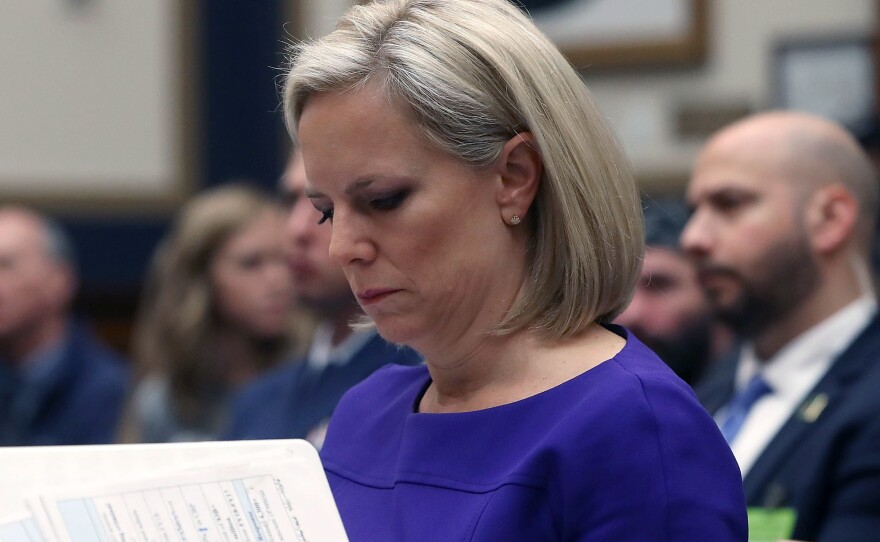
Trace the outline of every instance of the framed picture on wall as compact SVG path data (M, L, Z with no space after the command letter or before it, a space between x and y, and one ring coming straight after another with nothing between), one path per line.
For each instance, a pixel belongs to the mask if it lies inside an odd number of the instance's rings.
M575 67L582 69L613 69L680 66L696 64L704 60L707 52L709 8L709 0L519 0L538 25L563 51Z
M775 46L772 65L773 104L776 108L800 110L816 114L836 121L850 129L859 138L875 130L877 122L877 39L871 36L855 35L788 39L780 42Z
M30 0L4 0L4 17L0 17L0 64L4 71L0 83L0 155L0 197L5 201L18 201L65 214L165 213L177 206L193 191L199 155L196 75L197 32L192 31L198 17L195 3L172 0L152 0L148 2L34 2Z

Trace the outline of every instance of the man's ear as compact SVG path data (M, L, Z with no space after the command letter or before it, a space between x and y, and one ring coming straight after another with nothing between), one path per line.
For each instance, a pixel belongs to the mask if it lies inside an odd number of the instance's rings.
M543 173L543 160L534 137L530 132L523 132L514 136L505 144L497 161L495 167L500 179L500 183L497 195L497 201L502 218L505 223L511 224L513 217L518 217L512 223L517 223L525 218L534 199Z
M817 190L808 200L805 214L808 233L814 250L821 254L827 254L835 251L849 242L855 234L856 225L859 211L859 204L851 192L838 182Z

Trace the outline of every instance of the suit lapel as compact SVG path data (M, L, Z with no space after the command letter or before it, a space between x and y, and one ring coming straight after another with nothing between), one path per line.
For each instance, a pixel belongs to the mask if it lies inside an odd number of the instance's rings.
M736 348L728 355L719 361L717 367L696 387L695 391L700 402L713 417L720 408L728 402L733 394L734 384L740 349Z
M787 487L780 481L775 479L781 471L784 464L789 461L796 448L807 438L814 425L826 411L832 410L845 390L844 383L835 375L827 374L806 397L779 431L768 444L752 466L744 480L747 503L768 507L776 507L785 503L789 496Z
M827 373L801 403L792 415L765 448L753 465L744 481L747 503L754 505L772 507L784 504L788 498L788 489L782 480L777 479L783 464L789 461L794 451L809 435L812 429L819 423L823 416L832 411L845 395L847 388L876 357L880 349L880 317L875 317L869 325L845 351L836 359Z

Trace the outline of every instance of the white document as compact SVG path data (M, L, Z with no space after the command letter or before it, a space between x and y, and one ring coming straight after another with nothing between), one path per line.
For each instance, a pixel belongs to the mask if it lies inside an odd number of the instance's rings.
M41 542L45 541L35 521L32 517L28 516L9 520L5 522L0 523L0 542Z
M112 475L82 478L83 482L64 487L57 484L30 484L24 496L34 519L0 525L0 542L124 542L145 541L252 542L286 541L309 542L346 542L347 538L316 451L309 443L298 440L115 446L59 447L43 452L56 462L71 454L80 457L86 447L102 457L103 471L113 471ZM150 457L152 466L122 472L109 465L138 463ZM0 449L0 463L6 454Z

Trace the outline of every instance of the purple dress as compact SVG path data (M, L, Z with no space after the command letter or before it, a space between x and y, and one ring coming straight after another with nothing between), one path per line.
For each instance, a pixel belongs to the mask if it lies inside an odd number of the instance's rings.
M686 385L650 350L620 327L613 328L628 339L625 347L612 359L552 389L511 404L467 413L443 414L415 413L415 407L431 379L426 367L388 366L349 392L335 411L321 456L350 541L459 541L746 542L747 520L741 478L737 464L715 424Z

